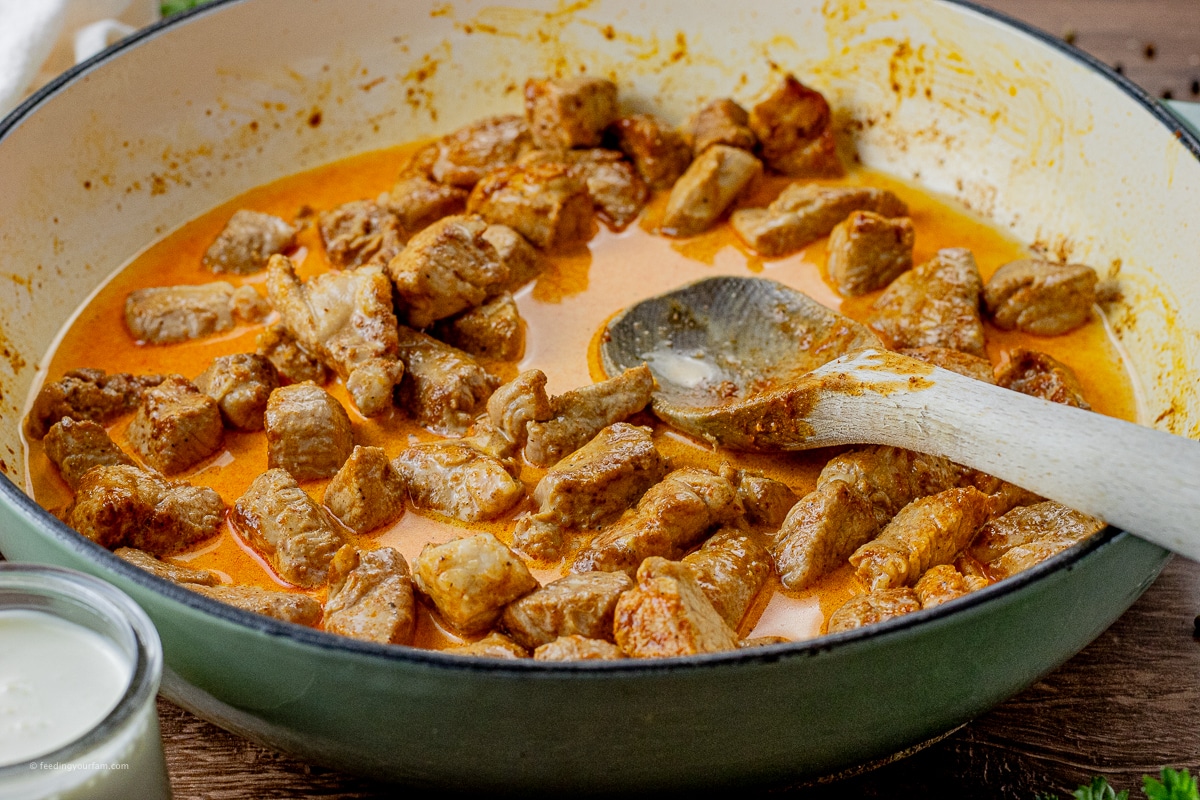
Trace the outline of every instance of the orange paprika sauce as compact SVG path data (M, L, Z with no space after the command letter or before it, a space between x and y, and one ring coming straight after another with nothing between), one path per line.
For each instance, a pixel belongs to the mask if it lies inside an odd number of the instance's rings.
M845 300L826 282L825 239L782 259L763 259L742 245L726 223L689 240L673 240L654 233L666 197L660 194L633 225L617 233L601 225L585 248L549 256L546 271L515 295L526 326L525 352L519 364L493 363L486 367L505 381L528 367L542 369L554 394L604 377L596 354L596 336L612 313L640 299L713 274L756 274L790 284L828 306L862 321L877 293ZM139 345L124 328L123 305L127 294L137 288L227 280L235 285L252 284L265 294L265 275L214 275L201 267L201 256L234 211L245 207L291 219L385 192L417 145L409 145L354 157L259 187L188 223L149 248L111 278L75 315L50 358L47 380L56 380L69 369L89 367L115 372L199 375L216 355L253 351L260 326L243 326L216 337L172 345ZM922 263L943 247L969 247L985 280L1004 262L1028 255L1027 249L992 225L915 186L857 168L843 178L822 183L875 186L892 190L908 204L916 232L914 263ZM1095 411L1129 420L1136 419L1135 395L1118 351L1098 314L1087 325L1060 337L1041 338L987 328L988 353L994 364L1009 347L1026 346L1046 352L1074 368ZM847 565L803 592L785 592L774 579L762 592L739 632L744 636L780 635L799 640L821 634L827 616L858 589ZM721 452L670 429L643 412L632 421L656 426L656 443L675 465L715 467L723 460L784 481L800 496L811 490L831 450L771 456ZM441 543L472 531L489 530L510 544L515 516L533 507L528 497L502 520L472 526L410 507L396 524L349 539L361 548L395 546L411 563L427 542ZM187 472L170 477L214 488L230 507L256 476L268 469L264 434L226 431L223 451ZM292 590L226 521L220 535L172 561L216 571L234 583ZM399 407L372 419L360 416L337 379L326 386L351 414L357 444L381 446L393 458L410 443L438 438L415 425ZM27 442L27 490L43 507L62 513L72 494L42 450L41 441ZM303 228L294 257L302 278L330 269L314 224ZM415 645L437 649L461 642L421 606ZM747 205L765 205L787 182L780 179L764 179ZM563 564L531 563L542 584L562 574ZM109 427L111 438L129 452L125 434L131 414ZM531 490L543 472L527 466L520 477ZM301 484L316 500L322 497L325 480ZM310 594L322 601L323 589Z

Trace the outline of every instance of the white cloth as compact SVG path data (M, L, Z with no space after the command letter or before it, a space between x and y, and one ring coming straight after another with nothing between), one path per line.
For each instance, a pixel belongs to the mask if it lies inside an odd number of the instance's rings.
M40 86L74 64L87 58L140 27L155 21L159 17L158 0L0 0L0 116L7 113Z

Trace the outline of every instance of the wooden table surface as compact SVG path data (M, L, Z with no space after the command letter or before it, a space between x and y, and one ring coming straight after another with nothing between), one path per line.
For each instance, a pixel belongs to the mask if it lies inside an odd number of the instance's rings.
M1096 774L1140 797L1140 777L1166 766L1200 768L1200 644L1193 624L1200 607L1200 565L1176 558L1139 602L1097 641L1049 677L945 739L905 759L858 777L811 789L780 792L814 798L939 796L1032 798L1043 792L1064 796ZM1200 101L1200 0L994 0L983 3L1066 39L1120 70L1154 96ZM246 742L160 699L161 726L175 795L178 800L233 800L237 798L365 798L398 795L405 791L314 767Z

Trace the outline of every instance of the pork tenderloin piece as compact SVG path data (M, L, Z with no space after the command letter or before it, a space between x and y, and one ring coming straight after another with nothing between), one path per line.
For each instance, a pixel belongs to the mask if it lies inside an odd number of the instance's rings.
M736 631L772 572L773 565L769 551L753 534L733 528L723 528L714 534L697 550L684 557L681 563L689 568L695 581L729 627Z
M1003 330L1017 330L1044 336L1060 335L1083 325L1091 318L1092 307L1096 303L1098 276L1093 268L1080 264L1058 264L1040 259L1020 259L1005 264L998 268L985 285L983 297L986 310L993 323Z
M633 587L633 581L623 573L593 572L565 576L546 585L509 604L505 609L501 619L501 625L515 641L529 650L564 636L577 635L592 639L613 640L613 621L615 605L620 594Z
M355 446L349 457L325 487L322 503L346 526L360 535L395 521L403 514L407 485L392 465L383 449L379 447Z
M187 588L212 599L246 611L309 627L315 627L321 618L321 604L309 595L294 592L269 590L249 585L223 585L209 586L190 584Z
M202 257L202 265L213 272L245 275L265 269L270 256L283 252L293 246L298 229L282 219L266 213L243 209L235 212L221 232Z
M968 553L982 565L985 573L997 580L1013 575L1091 536L1105 526L1104 521L1069 508L1053 501L1045 501L1032 505L1017 507L983 525L968 548Z
M612 643L601 639L590 638L579 635L567 635L537 647L533 653L534 660L558 662L586 660L613 660L625 657L619 647Z
M619 149L629 158L640 177L651 190L668 189L684 173L692 158L692 151L684 134L657 116L650 114L635 114L615 120L610 129L615 135Z
M90 469L97 466L126 465L132 466L136 463L114 443L103 426L90 420L76 421L69 417L65 417L50 427L43 441L45 454L58 470L62 478L72 490L76 490L84 474Z
M969 250L962 248L940 249L931 260L904 273L894 280L872 304L868 325L895 349L931 346L949 348L980 357L985 356L983 327L980 312L982 282L974 257Z
M214 586L221 583L219 576L210 570L195 569L161 559L145 551L130 547L119 547L113 551L116 556L158 577L180 585L193 585Z
M261 355L248 353L240 353L218 356L212 362L194 381L197 388L215 400L225 425L235 430L252 431L263 430L265 423L265 412L270 393L280 386L279 374L269 359Z
M757 157L745 150L715 143L696 157L671 189L661 222L661 230L669 236L688 237L702 233L713 226L762 173L762 164Z
M997 385L1045 400L1090 410L1090 405L1084 397L1082 385L1073 369L1064 363L1045 353L1025 348L1014 348L1004 352L994 371Z
M401 326L399 333L399 356L405 367L405 374L397 390L395 402L425 428L442 435L461 435L467 431L499 382L467 353L422 333Z
M513 508L524 497L524 485L508 471L504 463L480 451L463 441L447 440L413 445L402 452L391 462L407 487L408 497L416 507L431 510L465 522L474 522L495 519Z
M286 469L272 468L257 477L234 503L233 520L251 546L267 560L283 580L302 588L311 589L323 585L327 580L331 562L335 554L346 542L345 534L332 514L309 496Z
M154 287L135 290L127 296L124 306L124 318L127 329L134 339L149 344L168 344L203 338L232 330L238 322L258 323L268 315L270 307L253 286L234 287L230 282L218 281L206 284Z
M354 446L353 428L347 412L336 399L321 387L306 382L277 388L270 394L265 414L265 427L269 468L283 468L300 480L331 477L339 470L352 453Z
M455 631L469 636L489 630L502 614L505 606L538 588L538 583L521 559L492 534L486 532L440 544L426 544L414 564L414 578L417 588L431 599L440 615Z
M849 297L859 296L885 287L901 274L912 267L915 232L911 219L907 217L889 218L869 211L857 210L835 226L829 235L827 269L840 294Z
M791 74L787 74L770 95L752 107L749 114L748 125L758 138L758 149L766 165L775 172L794 177L838 177L845 172L839 157L833 130L831 109L821 93L803 84Z
M541 370L531 369L519 373L517 377L497 388L488 399L486 406L489 420L494 428L503 434L518 447L524 447L527 439L527 425L532 422L544 422L553 418L555 414L554 406L546 390L547 378Z
M599 217L610 229L621 231L636 219L649 201L650 191L632 163L624 159L620 152L599 148L555 153L534 151L523 158L520 163L525 166L537 163L549 163L560 162L571 165L581 172L588 194Z
M718 144L753 151L757 144L757 137L749 126L749 115L746 109L731 99L719 98L709 102L693 113L685 124L684 134L691 147L693 156L697 157L714 144Z
M36 396L25 422L26 433L33 439L41 439L55 423L68 416L78 422L87 420L106 425L138 407L143 393L148 387L159 385L164 377L160 375L132 375L128 373L108 374L98 369L79 369L69 371L57 381L43 385Z
M560 79L528 79L524 87L525 115L534 145L543 150L562 150L580 147L595 147L601 144L602 132L617 119L617 86L611 81L603 78L582 75Z
M378 203L385 206L397 219L406 235L418 232L436 221L449 216L461 214L465 211L469 190L461 187L439 183L427 175L414 172L401 173L391 188L376 199Z
M921 610L920 600L913 589L907 586L873 591L852 597L830 615L827 625L827 632L831 634L853 630Z
M407 236L399 217L389 206L369 200L355 200L318 214L317 227L330 264L335 269L354 269L361 266L374 266L382 268L403 249Z
M492 632L477 640L445 648L442 652L453 655L507 659L519 659L528 658L529 654L526 650L506 636L497 632Z
M495 249L498 259L508 270L508 278L502 287L508 291L515 291L536 278L545 269L545 260L539 252L524 236L506 225L489 224L481 236Z
M126 465L105 465L92 468L83 475L73 501L63 515L66 523L85 537L111 550L126 545L162 557L182 552L218 534L225 515L225 503L213 489L170 480L157 473Z
M435 323L433 334L436 338L471 355L484 360L519 362L524 350L524 325L515 301L510 293L504 292L481 305Z
M529 125L521 115L499 115L484 118L466 125L442 137L435 143L433 156L429 163L429 175L439 183L469 190L488 172L512 164L534 147Z
M310 381L321 386L329 379L329 371L316 355L307 353L283 323L274 323L258 334L255 341L255 353L269 360L281 378L289 382L296 383Z
M415 630L416 610L413 586L408 564L398 551L387 547L366 551L358 551L351 545L345 545L334 554L329 571L329 591L324 607L324 629L328 632L363 640L389 644L410 644Z
M637 585L620 596L614 612L614 637L621 650L630 656L644 658L666 657L724 651L738 648L738 637L713 606L697 583L690 568L680 563L657 557L649 557L637 568Z
M548 251L563 250L583 243L591 238L594 225L594 209L583 169L554 160L527 166L514 165L489 172L472 190L467 203L468 213L480 215L490 223L510 227L539 249Z
M220 450L224 441L224 429L217 401L201 391L190 381L179 375L166 376L160 384L145 391L137 411L126 432L128 442L147 464L165 474L174 474L192 467Z
M915 584L913 588L922 608L932 608L967 594L977 588L983 588L975 585L952 564L941 564L928 569Z
M906 216L908 212L907 206L892 192L871 187L833 187L812 183L796 182L788 185L766 208L743 208L732 213L730 223L735 232L744 243L759 254L768 257L783 256L797 251L828 235L854 211L871 211L888 218Z
M798 502L799 498L786 484L750 470L735 469L730 464L722 464L719 473L737 488L738 496L745 510L745 519L749 524L764 527L773 532L778 530L785 520L790 509Z

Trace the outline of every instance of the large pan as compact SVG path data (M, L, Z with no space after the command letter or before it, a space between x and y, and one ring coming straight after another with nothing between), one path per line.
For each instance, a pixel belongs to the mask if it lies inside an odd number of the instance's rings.
M1113 528L1026 573L954 603L867 629L804 643L669 661L562 665L486 661L355 642L234 610L148 576L74 534L28 498L18 421L44 356L71 311L138 250L184 221L258 184L338 158L451 129L486 114L512 111L525 76L588 70L617 76L623 97L679 122L702 99L767 84L772 66L793 71L829 95L843 139L863 162L954 196L1030 243L1103 268L1119 263L1126 303L1111 321L1138 377L1142 422L1193 437L1200 426L1200 400L1193 391L1200 338L1200 274L1194 265L1200 226L1200 145L1145 95L1089 58L1056 41L962 2L747 0L733 7L719 0L484 3L436 0L226 0L145 31L47 87L0 124L0 320L3 426L0 430L0 549L7 558L76 567L108 579L136 597L157 624L165 647L165 696L219 725L315 762L371 777L442 787L591 792L806 781L879 759L944 734L1056 668L1110 625L1154 579L1169 555Z

